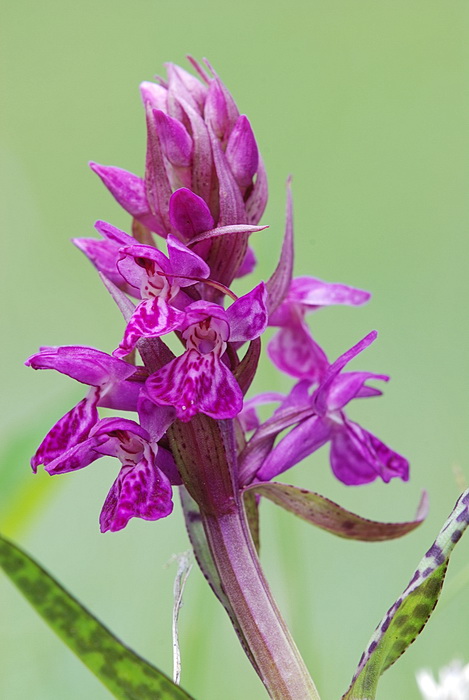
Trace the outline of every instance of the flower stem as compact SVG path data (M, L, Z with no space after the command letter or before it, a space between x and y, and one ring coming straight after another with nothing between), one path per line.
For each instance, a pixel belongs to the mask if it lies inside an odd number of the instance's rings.
M252 540L242 506L240 503L237 509L218 517L212 514L205 515L202 511L202 519L210 548L225 592L257 666L258 671L271 698L275 700L319 700L319 695L294 642L278 610L262 571Z

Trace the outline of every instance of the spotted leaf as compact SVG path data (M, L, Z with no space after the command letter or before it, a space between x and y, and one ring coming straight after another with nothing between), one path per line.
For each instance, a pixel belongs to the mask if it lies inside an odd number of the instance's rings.
M422 630L429 618L438 600L442 588L450 554L469 523L469 488L461 496L433 544L423 558L404 592L396 601L386 614L374 633L360 661L350 687L343 697L343 700L371 700L375 698L379 678L406 650Z

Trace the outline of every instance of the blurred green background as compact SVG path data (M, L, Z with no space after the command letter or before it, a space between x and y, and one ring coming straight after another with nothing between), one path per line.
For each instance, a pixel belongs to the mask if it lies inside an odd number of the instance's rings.
M188 546L179 507L172 518L156 523L134 521L121 533L100 535L97 516L117 467L111 460L57 480L29 473L28 458L52 423L84 395L81 387L59 375L28 371L21 362L41 344L88 344L111 352L121 337L122 321L91 266L69 242L70 237L91 235L97 217L128 229L128 220L86 165L89 159L143 173L145 132L138 83L162 72L165 60L184 64L186 54L209 58L252 123L268 169L271 199L263 220L271 226L253 241L260 261L256 280L268 276L277 259L284 222L284 182L291 172L295 202L296 272L356 285L374 292L367 308L323 310L310 319L315 335L332 359L375 327L380 339L354 363L355 368L392 374L384 397L354 405L349 414L411 460L411 482L348 488L333 479L324 450L286 475L286 480L319 491L364 516L385 520L411 519L423 488L429 489L431 510L426 524L405 539L379 545L347 542L317 530L264 502L262 510L263 558L268 577L324 700L341 697L375 625L402 590L469 478L467 342L469 187L468 152L469 7L466 1L335 0L283 3L239 3L97 0L2 3L1 56L3 109L1 114L2 336L1 529L31 552L118 635L167 672L171 673L171 605L175 564L168 561ZM5 578L0 577L0 697L14 700L108 699L109 694L54 636ZM200 700L264 698L262 686L243 656L228 620L195 569L188 582L181 618L182 684ZM455 550L442 598L428 627L402 660L381 679L379 700L419 698L413 674L422 666L437 669L455 657L469 662L469 536ZM291 383L268 367L266 360L255 388L285 390Z

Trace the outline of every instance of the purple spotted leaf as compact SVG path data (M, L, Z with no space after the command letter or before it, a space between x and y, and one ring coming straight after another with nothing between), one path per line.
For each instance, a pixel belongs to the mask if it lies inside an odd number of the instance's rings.
M416 518L412 521L397 523L387 523L373 521L354 514L328 499L316 493L290 485L276 482L261 483L252 484L243 493L253 493L265 497L306 521L331 533L344 538L371 542L392 539L402 536L410 532L420 525L426 517L428 509L428 500L425 491L417 510Z
M459 499L433 544L423 558L405 590L388 611L376 629L360 661L349 689L343 696L343 700L373 700L376 694L379 678L406 650L422 630L427 622L438 600L444 581L450 555L454 547L469 524L469 490L466 490Z
M85 608L60 584L27 554L11 542L0 536L0 567L25 598L56 634L109 691L109 697L120 698L159 698L159 700L194 700L181 687L175 684L164 674L126 646L105 626Z

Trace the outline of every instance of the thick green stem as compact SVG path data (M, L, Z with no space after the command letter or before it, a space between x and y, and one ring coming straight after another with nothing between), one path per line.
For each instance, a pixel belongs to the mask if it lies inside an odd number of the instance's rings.
M233 421L215 421L203 415L196 415L188 424L177 421L167 430L170 445L186 488L197 504L211 556L220 582L214 589L221 587L226 608L243 643L249 650L248 655L273 700L319 700L319 695L291 636L274 601L262 571L251 537L236 479L237 463Z
M274 601L262 571L249 531L241 504L238 509L218 517L213 515L201 515L211 552L225 593L230 603L246 642L256 663L258 671L271 698L275 700L319 700L319 696L307 669Z

